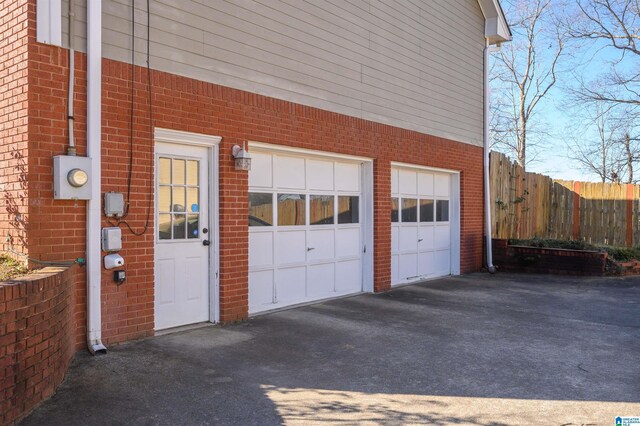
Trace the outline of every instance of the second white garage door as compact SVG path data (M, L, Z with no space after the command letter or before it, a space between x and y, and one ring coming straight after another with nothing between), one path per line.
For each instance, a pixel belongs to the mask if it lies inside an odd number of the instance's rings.
M456 201L457 183L457 174L406 167L392 167L392 174L392 285L399 285L418 280L449 275L457 272L458 247L458 210Z
M252 148L253 165L249 175L249 313L256 313L286 306L363 291L363 270L362 255L364 248L363 224L365 219L363 193L363 162L292 153L261 151Z

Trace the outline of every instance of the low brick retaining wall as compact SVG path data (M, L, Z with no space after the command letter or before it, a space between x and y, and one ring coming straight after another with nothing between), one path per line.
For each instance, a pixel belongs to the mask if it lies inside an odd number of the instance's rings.
M493 240L493 260L498 269L504 271L557 274L576 275L598 276L606 274L608 256L606 252L574 250L517 246L509 245L507 240Z
M53 394L56 388L62 381L75 352L74 317L75 296L74 270L66 268L55 268L49 267L11 281L0 282L0 425L10 424L26 415L39 403Z
M640 261L636 260L625 262L618 262L617 264L620 269L620 275L626 276L629 275L640 275Z

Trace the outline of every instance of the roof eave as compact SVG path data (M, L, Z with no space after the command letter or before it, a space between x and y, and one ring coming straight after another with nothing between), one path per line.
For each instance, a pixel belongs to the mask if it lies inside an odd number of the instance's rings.
M485 18L485 37L491 45L510 41L512 37L510 29L503 11L498 0L478 0L481 9Z

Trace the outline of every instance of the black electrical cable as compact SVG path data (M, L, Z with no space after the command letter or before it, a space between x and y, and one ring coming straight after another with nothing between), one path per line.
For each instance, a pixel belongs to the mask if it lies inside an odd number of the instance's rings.
M151 212L154 188L153 181L151 181L147 206L147 211L145 223L143 229L139 232L135 231L129 223L125 219L128 214L130 205L130 194L132 177L133 161L133 133L134 111L134 74L135 66L134 62L135 54L135 0L132 0L132 12L131 16L132 22L132 51L131 84L130 138L130 149L129 168L127 188L127 203L122 217L118 220L117 225L124 224L134 236L141 236L145 234L149 228L151 219ZM151 78L150 59L150 0L147 0L146 4L147 8L146 36L146 61L148 102L149 110L149 142L150 160L154 162L153 147L153 111ZM108 220L107 222L112 223Z
M122 219L126 218L128 214L130 206L130 199L132 180L133 158L133 142L134 138L133 134L134 130L133 128L134 124L134 105L135 85L135 81L134 77L135 73L135 0L132 0L131 9L131 73L130 80L131 92L130 90L131 101L129 127L130 127L129 148L129 163L127 183L127 196Z

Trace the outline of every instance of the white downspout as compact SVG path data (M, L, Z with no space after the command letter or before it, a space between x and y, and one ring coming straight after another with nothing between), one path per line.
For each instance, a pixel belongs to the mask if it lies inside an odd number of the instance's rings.
M101 18L102 0L89 0L87 4L87 156L91 158L92 173L91 184L92 195L87 204L86 240L87 274L87 342L89 351L93 354L106 354L106 349L101 340L101 210L101 203L100 199L101 189L101 77L102 55L101 51L102 39L102 22Z
M484 50L484 130L483 134L484 144L484 182L485 204L486 232L486 246L487 268L490 273L495 273L497 268L493 265L492 246L491 193L490 195L489 156L490 151L489 132L489 117L490 113L489 109L490 97L489 66L489 57L491 49L490 44L487 38Z

